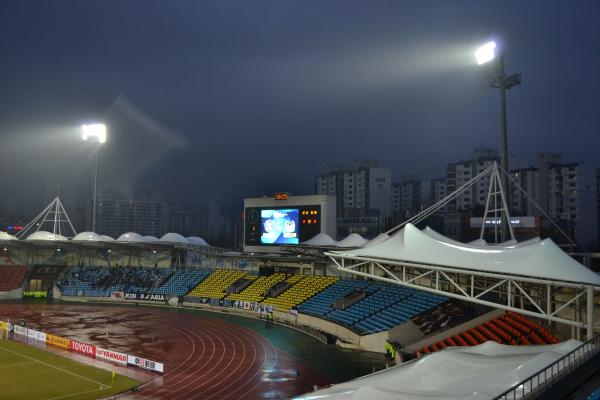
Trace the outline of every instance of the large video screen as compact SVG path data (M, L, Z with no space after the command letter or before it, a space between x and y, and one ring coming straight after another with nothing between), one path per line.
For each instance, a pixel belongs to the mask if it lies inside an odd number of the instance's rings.
M261 209L261 235L260 240L262 244L299 244L299 209Z

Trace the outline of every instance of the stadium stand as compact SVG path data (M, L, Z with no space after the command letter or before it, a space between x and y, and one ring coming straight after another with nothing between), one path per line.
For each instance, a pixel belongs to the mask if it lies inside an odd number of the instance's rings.
M310 315L319 317L324 316L333 310L333 306L336 300L342 298L355 291L365 289L369 284L367 281L361 280L341 279L335 283L298 306L298 311Z
M217 270L211 274L193 289L189 292L188 296L194 297L211 298L222 299L227 295L226 291L228 287L238 280L247 276L247 272L232 270Z
M377 283L368 286L364 289L368 296L344 310L334 310L325 316L328 318L353 327L363 333L373 333L387 330L403 323L415 316L447 300L445 297L398 286L394 286Z
M361 333L372 333L384 331L401 324L448 300L444 297L394 285L334 277L318 276L287 275L283 273L274 273L267 276L257 276L236 270L219 270L212 272L198 269L144 268L115 267L111 268L89 268L73 267L66 273L59 286L66 296L82 296L108 297L115 291L138 292L181 296L186 294L186 301L194 302L200 298L263 303L283 312L296 308L299 312L323 318L348 326ZM343 309L336 309L335 301L360 291L365 297ZM230 293L236 284L244 288L238 293Z
M152 288L147 293L154 294L172 295L181 296L187 293L210 275L212 271L199 269L185 268L176 271L166 280L164 284L157 288Z
M253 302L261 302L266 297L266 293L272 286L286 279L286 275L282 273L275 273L268 276L261 276L256 278L251 284L238 294L229 294L226 299Z
M306 276L294 275L285 281L293 285L292 286L276 297L267 297L264 301L265 304L272 305L276 310L286 312L295 307L309 298L336 282L339 278L335 277L317 276Z
M155 288L159 287L167 280L174 271L170 268L130 267L73 267L66 271L63 277L57 284L65 296L108 297L114 292L120 291L145 293Z
M4 267L0 267L0 291L8 291L20 288L23 284L24 279L27 275L28 271L27 267L21 266L6 266Z
M423 353L430 353L441 350L447 347L462 346L474 346L485 342L491 340L501 344L518 345L543 344L555 344L560 342L550 331L536 323L521 315L513 312L508 312L500 316L485 322L452 336L447 337L423 348L418 352Z

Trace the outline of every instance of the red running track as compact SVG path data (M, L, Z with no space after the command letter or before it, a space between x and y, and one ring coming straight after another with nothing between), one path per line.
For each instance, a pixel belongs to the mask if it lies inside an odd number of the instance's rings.
M165 363L165 375L144 376L148 381L135 392L118 396L122 399L286 399L312 390L313 385L321 386L333 383L332 379L305 364L297 361L277 348L266 338L253 330L233 323L186 312L171 312L149 308L76 305L16 304L0 304L0 319L23 320L36 325L48 332L144 357Z

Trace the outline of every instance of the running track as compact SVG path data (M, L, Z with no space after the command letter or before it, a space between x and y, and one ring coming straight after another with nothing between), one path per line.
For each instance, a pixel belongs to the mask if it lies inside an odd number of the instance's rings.
M333 383L332 379L310 367L293 359L289 355L273 346L270 341L253 330L233 323L186 312L170 312L152 308L78 305L14 304L0 304L0 319L23 320L36 325L48 332L144 357L165 363L165 375L138 374L137 379L148 380L137 391L120 396L119 399L275 399L286 399L312 390L313 385L321 386Z

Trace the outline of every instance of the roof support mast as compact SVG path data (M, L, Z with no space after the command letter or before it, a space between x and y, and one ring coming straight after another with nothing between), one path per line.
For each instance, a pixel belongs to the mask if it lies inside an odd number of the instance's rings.
M77 233L63 205L58 196L48 205L48 206L22 229L16 236L19 238L24 238L35 232L42 230L47 230L55 235L62 235L63 231L62 225L66 223L66 228L72 235L67 237L71 238L74 237ZM52 228L43 229L46 224L51 224Z

